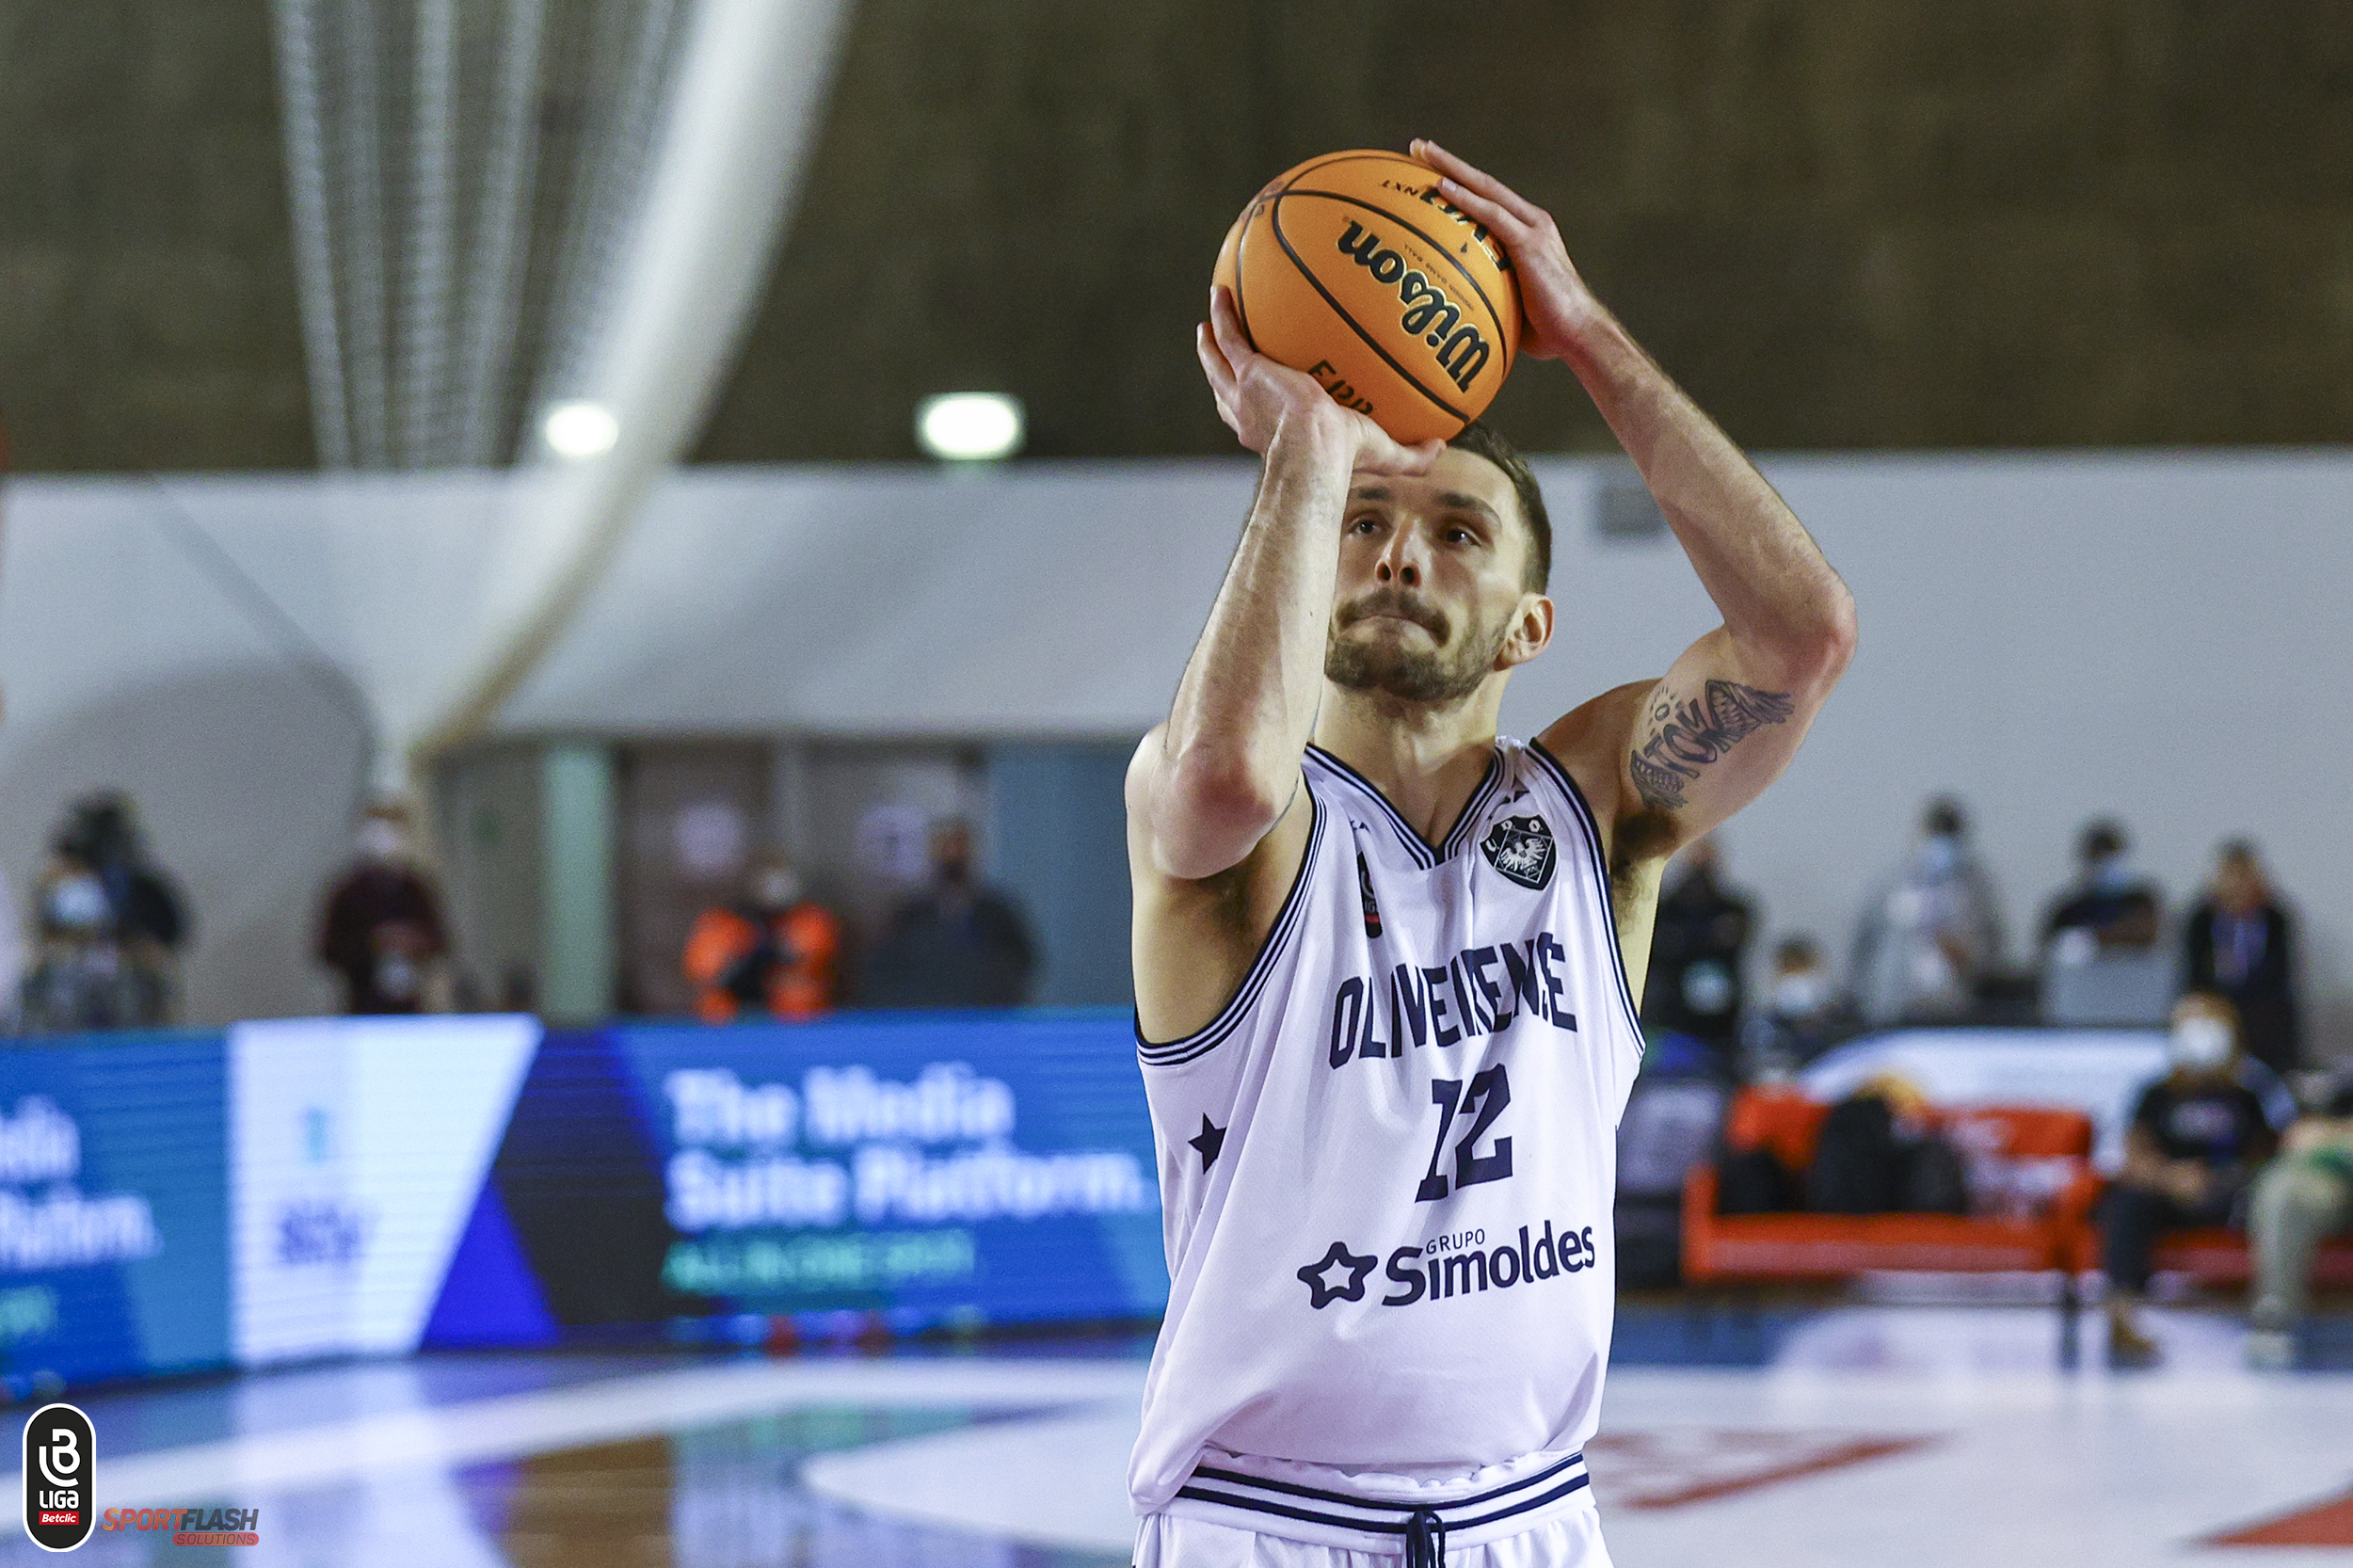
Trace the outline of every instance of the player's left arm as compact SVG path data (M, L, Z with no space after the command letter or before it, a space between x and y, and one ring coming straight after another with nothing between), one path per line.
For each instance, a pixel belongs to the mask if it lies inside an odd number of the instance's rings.
M1578 277L1551 216L1489 176L1428 142L1417 142L1414 155L1439 170L1443 196L1502 240L1519 280L1524 317L1521 353L1568 362L1633 460L1724 620L1678 657L1663 679L1609 692L1561 719L1542 739L1578 776L1611 832L1612 865L1623 874L1633 861L1654 865L1753 800L1788 765L1815 716L1850 661L1857 638L1853 599L1801 524L1747 457L1647 355Z

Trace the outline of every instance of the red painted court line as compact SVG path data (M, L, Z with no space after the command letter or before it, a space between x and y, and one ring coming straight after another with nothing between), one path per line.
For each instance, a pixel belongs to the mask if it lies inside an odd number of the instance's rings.
M2343 1496L2257 1525L2211 1537L2201 1544L2209 1545L2293 1546L2324 1546L2353 1545L2353 1492Z
M1675 1488L1647 1491L1620 1500L1619 1506L1640 1511L1666 1510L1710 1500L1873 1460L1920 1449L1939 1440L1931 1434L1880 1438L1860 1438L1834 1444L1784 1463Z

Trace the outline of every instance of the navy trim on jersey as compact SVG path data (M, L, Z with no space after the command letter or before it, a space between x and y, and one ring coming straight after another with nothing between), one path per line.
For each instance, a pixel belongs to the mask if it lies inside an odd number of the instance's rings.
M1176 1496L1368 1533L1406 1534L1417 1506L1392 1498L1372 1500L1203 1465L1195 1468L1193 1477L1337 1505L1356 1511L1388 1517L1360 1518L1318 1512L1275 1500L1188 1485L1179 1488ZM1590 1485L1590 1475L1582 1470L1581 1451L1519 1480L1472 1496L1432 1507L1449 1532L1481 1527L1542 1508ZM1575 1467L1579 1472L1554 1487L1482 1514L1467 1515L1467 1510L1545 1484Z
M1135 1027L1139 1058L1148 1066L1174 1066L1189 1063L1215 1048L1240 1028L1271 977L1275 961L1302 922L1306 892L1327 822L1326 811L1310 788L1311 829L1299 872L1264 945L1228 1003L1209 1025L1193 1034L1166 1043L1154 1043L1144 1037L1138 1015Z
M1305 749L1308 755L1373 800L1419 868L1428 871L1456 854L1477 815L1500 783L1502 775L1500 747L1491 752L1487 770L1449 832L1435 847L1430 844L1374 784L1337 756L1311 743Z
M1646 1039L1641 1027L1639 1009L1633 998L1615 915L1611 877L1595 814L1569 771L1537 739L1528 742L1528 750L1545 764L1562 786L1576 809L1596 869L1609 924L1611 961L1619 994L1634 1033L1638 1055L1646 1054Z

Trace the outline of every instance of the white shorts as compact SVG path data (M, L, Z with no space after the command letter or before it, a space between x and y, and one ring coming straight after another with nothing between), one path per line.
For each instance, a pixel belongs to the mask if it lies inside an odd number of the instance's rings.
M1142 1519L1133 1559L1134 1568L1401 1568L1402 1550L1369 1552L1294 1541L1225 1525L1161 1513ZM1586 1507L1557 1514L1524 1532L1475 1545L1448 1547L1446 1568L1611 1568L1600 1529L1597 1510Z
M1173 1498L1140 1521L1133 1568L1401 1568L1442 1545L1444 1568L1609 1568L1582 1454L1536 1453L1458 1476L1416 1479L1243 1455L1209 1448Z

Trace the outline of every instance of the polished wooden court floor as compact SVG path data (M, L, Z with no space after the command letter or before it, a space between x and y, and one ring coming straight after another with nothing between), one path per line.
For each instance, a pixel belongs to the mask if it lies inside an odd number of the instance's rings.
M177 1546L164 1530L99 1532L72 1560L91 1564L242 1564L315 1568L1109 1568L1128 1560L1123 1474L1149 1340L1136 1336L968 1349L768 1357L673 1353L425 1356L97 1392L82 1399L98 1430L100 1508L251 1507L262 1511L256 1545ZM1606 1535L1619 1565L1707 1563L1759 1568L2122 1567L2150 1563L2353 1564L2353 1317L2320 1323L2297 1372L2249 1371L2234 1319L2213 1309L2159 1312L2169 1359L2154 1370L2109 1370L2091 1322L2070 1352L2046 1307L1852 1302L1770 1309L1630 1307L1624 1313L1602 1432L1589 1450ZM48 1560L21 1537L0 1543L0 1565Z

